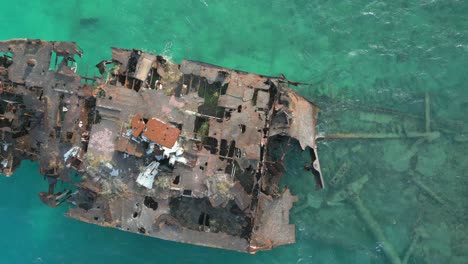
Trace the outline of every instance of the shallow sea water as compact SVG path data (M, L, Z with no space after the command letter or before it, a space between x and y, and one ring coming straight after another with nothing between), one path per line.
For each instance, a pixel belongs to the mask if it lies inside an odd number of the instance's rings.
M302 168L308 162L305 153L291 150L285 164L287 168L284 183L300 198L291 214L291 221L296 224L297 243L254 255L249 255L164 241L78 222L64 217L65 207L51 209L41 204L36 195L48 187L38 172L37 164L25 161L11 178L0 177L0 263L282 263L390 263L382 250L382 241L376 240L354 206L347 199L335 204L333 197L351 183L365 176L369 177L359 194L361 200L402 260L414 239L414 250L409 255L407 263L468 263L468 159L466 155L468 124L468 2L451 0L389 1L285 1L249 0L123 1L95 0L1 1L0 39L21 38L37 38L78 42L86 54L78 66L81 73L91 72L94 64L110 57L110 47L138 48L168 56L177 62L185 58L268 75L284 74L290 79L311 84L294 88L322 108L318 127L321 133L356 132L401 133L424 130L424 93L430 96L432 121L431 130L441 131L441 136L431 142L412 140L324 140L319 143L319 156L328 189L316 192L312 176Z

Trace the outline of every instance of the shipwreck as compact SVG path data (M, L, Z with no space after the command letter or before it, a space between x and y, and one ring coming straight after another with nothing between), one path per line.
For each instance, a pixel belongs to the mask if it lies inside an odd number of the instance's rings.
M9 177L24 159L36 160L48 184L48 190L39 194L40 199L47 205L55 207L63 203L69 204L68 216L89 223L168 240L251 253L295 242L295 226L289 223L289 212L297 198L286 188L281 190L279 183L284 173L283 156L275 153L275 143L296 140L301 148L311 152L311 160L307 167L319 188L324 188L316 147L316 125L319 108L288 87L297 83L287 80L283 75L276 77L259 75L194 61L185 60L179 65L163 57L138 50L112 48L112 58L96 64L100 74L77 74L77 59L84 54L75 43L20 39L0 42L0 88L1 172ZM74 188L57 190L56 186L59 181L71 183Z

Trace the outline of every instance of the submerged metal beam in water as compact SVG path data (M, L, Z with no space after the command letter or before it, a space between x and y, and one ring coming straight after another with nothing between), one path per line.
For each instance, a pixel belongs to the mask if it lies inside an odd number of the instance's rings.
M321 135L317 136L317 139L374 139L393 139L416 138L427 138L428 140L432 140L440 136L440 132L408 132L404 134L394 133L347 133L329 134Z

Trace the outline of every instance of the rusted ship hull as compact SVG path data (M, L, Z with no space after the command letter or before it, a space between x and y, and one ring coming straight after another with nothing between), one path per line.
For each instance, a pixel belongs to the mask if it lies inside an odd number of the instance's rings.
M289 221L289 211L296 199L288 189L280 190L278 184L284 172L282 161L284 156L275 152L275 144L282 140L297 140L302 149L309 149L311 154L311 170L319 188L323 187L315 140L318 108L287 86L297 84L282 77L272 77L243 72L194 61L183 61L179 66L161 56L134 50L112 48L112 59L98 63L100 76L82 76L76 73L76 59L82 56L82 52L75 43L20 39L0 42L1 127L3 144L2 152L2 173L10 176L23 158L38 161L41 173L48 179L49 189L39 195L41 200L52 208L64 202L71 204L67 216L89 223L169 240L251 253L295 242L295 228ZM73 182L74 190L55 190L57 181Z

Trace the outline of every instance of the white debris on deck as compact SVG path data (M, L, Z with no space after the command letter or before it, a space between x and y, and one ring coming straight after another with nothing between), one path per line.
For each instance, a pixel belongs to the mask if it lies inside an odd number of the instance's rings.
M184 164L188 163L186 158L182 156L184 152L184 150L179 144L177 140L172 148L170 148L162 147L163 151L164 151L163 156L169 158L169 163L170 165L174 165L176 161Z
M75 157L79 154L80 148L81 147L76 146L72 148L64 154L64 161L66 161L71 157Z
M136 182L141 185L149 189L151 189L153 186L155 176L158 174L158 168L160 164L160 163L156 161L152 161L145 169L145 170L138 175Z
M119 175L119 170L117 169L113 169L110 175L114 177L120 176Z
M149 143L149 146L146 152L147 154L151 154L154 150L156 144L154 143Z

